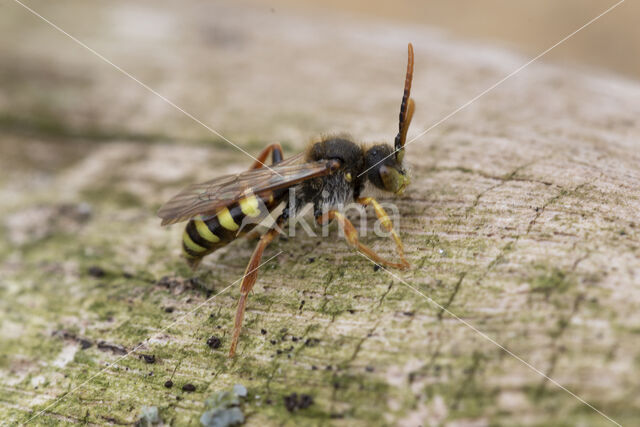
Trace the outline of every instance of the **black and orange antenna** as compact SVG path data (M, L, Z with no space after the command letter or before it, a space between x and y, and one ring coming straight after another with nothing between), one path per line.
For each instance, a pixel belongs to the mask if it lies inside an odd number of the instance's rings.
M408 61L403 95L399 117L399 131L395 139L395 146L396 158L399 163L401 163L404 155L404 147L409 126L411 122L415 107L414 101L410 98L410 94L413 75L414 57L413 47L410 42L408 45Z

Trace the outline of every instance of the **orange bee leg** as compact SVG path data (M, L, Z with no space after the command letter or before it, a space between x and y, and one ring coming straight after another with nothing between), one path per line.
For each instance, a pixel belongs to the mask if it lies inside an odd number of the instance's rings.
M245 271L241 286L241 295L238 303L235 320L233 335L229 353L229 357L233 357L235 354L239 336L241 331L246 305L246 301L249 293L252 289L257 279L257 270L259 266L265 249L268 245L279 233L279 227L274 227L262 236L254 251Z
M283 151L281 145L278 143L273 143L268 146L258 155L257 159L251 167L250 170L264 167L266 165L265 162L270 153L272 156L272 165L279 163L283 158Z
M272 156L272 166L278 163L283 160L284 156L282 146L278 143L273 143L268 146L258 155L257 159L254 163L249 170L257 169L265 166L265 162L270 153ZM251 231L245 236L249 240L255 240L260 237L260 233L257 231Z
M345 235L345 238L350 245L358 250L377 263L388 267L402 269L408 268L408 264L404 259L402 263L397 263L386 260L379 255L367 246L359 242L356 229L350 221L341 213L332 209L324 215L318 216L316 219L319 224L323 224L334 219L337 220Z
M391 234L396 244L397 250L403 264L404 264L407 269L410 265L405 257L404 252L403 244L398 234L393 228L393 223L384 209L373 197L358 198L356 201L364 206L372 205L376 215L387 232Z
M261 237L259 231L255 231L255 230L246 234L245 238L248 240L256 240L260 238Z

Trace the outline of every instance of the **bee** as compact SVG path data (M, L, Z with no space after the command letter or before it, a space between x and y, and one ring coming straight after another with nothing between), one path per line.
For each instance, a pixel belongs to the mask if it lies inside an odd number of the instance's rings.
M385 210L373 197L360 197L367 181L379 189L400 196L409 184L409 179L403 166L404 144L415 107L410 95L413 72L413 46L409 43L406 76L399 117L399 130L393 146L383 143L370 145L358 144L343 137L328 137L310 145L306 151L285 159L280 144L271 144L262 151L250 169L239 174L228 175L186 188L162 206L158 212L163 226L188 220L182 239L183 254L194 270L204 257L243 235L247 235L259 223L259 219L284 206L280 214L272 225L260 238L247 266L241 285L241 294L237 307L229 357L235 355L244 316L247 298L257 279L257 270L266 247L281 231L284 225L307 205L312 203L316 222L321 225L335 220L341 228L347 243L380 265L401 269L409 268L401 240ZM339 208L352 200L364 206L372 206L381 224L394 240L399 258L398 262L387 260L359 241L356 229ZM271 154L271 166L264 163ZM287 197L289 190L294 190L294 197Z

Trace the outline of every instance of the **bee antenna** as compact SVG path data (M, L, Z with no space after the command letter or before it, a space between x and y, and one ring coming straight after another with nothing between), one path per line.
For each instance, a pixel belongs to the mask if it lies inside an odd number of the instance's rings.
M408 43L408 59L405 83L399 118L399 131L395 139L395 143L396 159L401 163L404 153L404 147L409 126L411 122L415 107L414 101L410 98L410 94L413 75L414 55L412 43Z

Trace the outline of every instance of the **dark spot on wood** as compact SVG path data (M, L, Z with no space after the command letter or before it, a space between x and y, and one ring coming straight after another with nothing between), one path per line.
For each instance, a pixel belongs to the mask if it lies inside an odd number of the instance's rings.
M115 344L112 344L101 340L97 342L97 345L98 349L105 351L110 351L114 353L115 354L123 355L127 354L127 349L123 346Z
M266 335L267 333L268 332L264 329L260 329L262 330L260 331L262 335Z
M164 383L164 387L168 388L172 388L173 387L173 383L172 380L168 380Z
M299 397L297 393L292 393L284 397L284 403L286 408L289 412L293 412L299 409L305 409L313 404L313 399L311 395L305 394L301 394Z
M308 258L308 263L314 263L315 261L315 257L312 257Z
M313 403L313 397L309 395L303 393L300 397L299 404L299 408L301 409L305 409L312 405Z
M153 355L141 354L141 358L148 364L154 364L156 361L155 355Z
M193 384L189 383L183 385L182 390L186 392L193 392L197 389L196 388Z
M196 288L202 288L203 286L201 282L198 278L189 278L187 282L191 287Z
M374 272L375 271L379 271L380 270L380 266L377 264L376 263L373 267Z
M83 350L91 347L94 344L90 340L82 337L79 337L75 334L71 332L64 330L57 330L52 333L52 336L56 336L61 338L65 340L69 340L77 342Z
M211 336L211 337L207 339L207 345L212 349L218 349L221 345L221 341L218 337L214 336Z
M156 282L156 285L170 289L179 285L179 283L177 279L168 276L164 276Z
M316 345L320 342L320 340L316 338L309 338L305 340L305 346L312 347Z
M88 274L92 277L97 278L101 278L105 276L106 272L101 267L97 266L90 266L88 270Z

